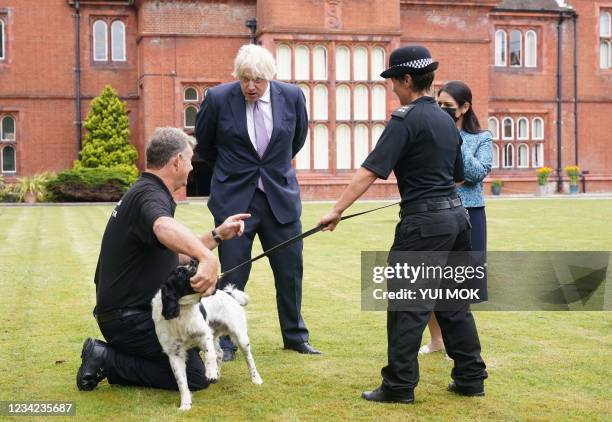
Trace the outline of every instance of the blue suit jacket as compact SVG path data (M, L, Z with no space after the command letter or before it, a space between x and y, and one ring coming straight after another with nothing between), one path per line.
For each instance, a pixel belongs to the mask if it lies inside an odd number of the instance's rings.
M198 142L196 150L201 159L214 166L208 206L215 218L221 221L234 214L245 212L250 204L260 176L270 205L275 217L282 225L300 219L301 211L300 192L295 172L290 162L304 144L308 128L308 121L304 95L298 87L277 81L270 81L270 89L273 119L273 130L268 148L261 159L257 153L249 137L246 122L246 103L238 81L217 86L209 89L196 118L195 136Z

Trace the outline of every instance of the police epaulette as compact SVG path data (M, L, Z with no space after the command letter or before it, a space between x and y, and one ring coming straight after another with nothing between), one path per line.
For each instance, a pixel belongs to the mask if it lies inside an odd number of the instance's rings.
M392 116L397 117L404 119L410 111L414 106L412 105L404 105L406 106L402 106L395 110L392 114Z

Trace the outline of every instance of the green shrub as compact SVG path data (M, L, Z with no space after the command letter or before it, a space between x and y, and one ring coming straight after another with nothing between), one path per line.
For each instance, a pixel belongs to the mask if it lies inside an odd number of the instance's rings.
M63 171L47 184L47 189L55 201L65 201L69 202L118 201L133 182L133 176L129 173L122 166L111 168L83 168Z

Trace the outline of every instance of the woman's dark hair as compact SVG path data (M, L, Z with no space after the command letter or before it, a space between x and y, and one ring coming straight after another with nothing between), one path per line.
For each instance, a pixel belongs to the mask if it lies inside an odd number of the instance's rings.
M468 111L464 114L462 124L462 129L469 133L475 134L483 131L476 115L473 110L472 99L472 93L468 85L461 81L450 81L441 87L438 94L445 92L453 98L457 103L459 107L463 106L466 102L470 104Z

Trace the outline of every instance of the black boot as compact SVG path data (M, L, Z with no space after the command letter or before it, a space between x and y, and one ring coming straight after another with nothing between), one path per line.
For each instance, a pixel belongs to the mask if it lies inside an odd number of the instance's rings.
M107 356L107 345L104 341L88 338L84 342L81 354L82 362L77 374L76 383L79 390L84 391L89 391L94 389L100 381L107 377L106 376L104 369L106 354Z

